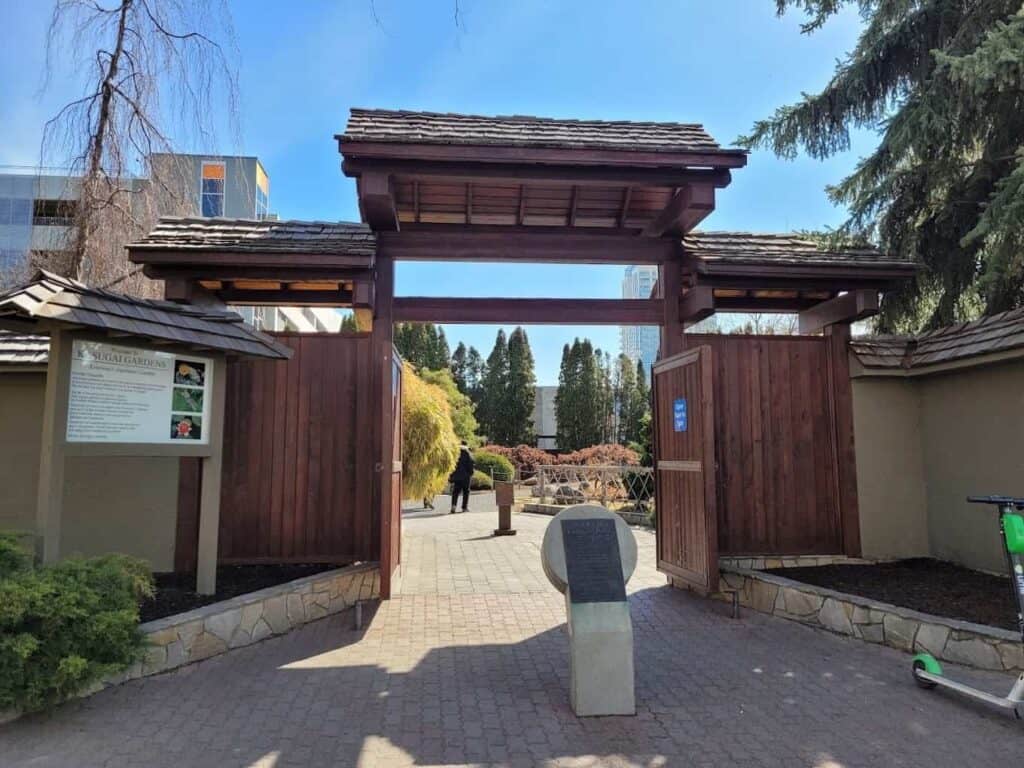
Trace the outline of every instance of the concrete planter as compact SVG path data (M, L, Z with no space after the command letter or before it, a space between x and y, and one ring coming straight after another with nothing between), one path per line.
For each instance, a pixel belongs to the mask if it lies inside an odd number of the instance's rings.
M1024 655L1018 634L1011 631L927 614L862 597L807 584L750 568L746 563L759 561L760 568L792 567L778 559L758 558L721 563L722 582L737 594L741 606L869 642L885 645L908 652L927 652L941 660L988 670L1024 672ZM801 560L800 565L824 564L835 562L864 562L842 558L785 558L784 560ZM731 595L718 593L717 598L731 601Z
M150 646L144 659L123 672L99 682L80 696L88 696L104 688L138 678L165 672L286 632L303 624L353 607L357 601L379 598L379 568L375 562L350 566L317 574L212 604L187 612L144 623L139 626ZM1 711L0 724L17 718L20 714L14 711Z

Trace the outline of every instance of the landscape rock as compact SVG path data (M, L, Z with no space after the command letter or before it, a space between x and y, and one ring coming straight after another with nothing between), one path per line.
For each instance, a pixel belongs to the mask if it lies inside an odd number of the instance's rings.
M208 658L221 653L227 650L228 646L226 642L214 634L207 632L203 632L196 639L191 647L189 660L192 662Z
M827 598L818 614L818 619L821 624L832 631L842 634L853 635L853 628L842 603L832 598Z
M918 622L893 614L886 614L883 620L886 644L900 649L909 651L913 649L915 636L918 629Z
M187 663L188 659L188 655L184 647L180 641L175 641L166 647L167 656L166 665L166 669L173 669Z
M883 643L885 639L884 629L882 623L876 623L872 624L861 624L855 625L855 635L868 642L879 644Z
M1024 649L1020 643L1014 642L1013 643L1003 642L998 645L998 651L1000 655L1004 669L1018 671L1024 671Z
M922 623L917 633L915 640L915 650L929 653L937 658L942 658L943 651L950 634L950 629L944 626L932 624Z
M244 606L238 628L250 634L253 628L262 615L263 611L263 601L257 601Z
M994 646L980 639L960 640L950 639L946 644L943 656L946 660L985 669L996 670L1003 670L1003 664L999 653Z
M253 628L251 635L251 639L253 642L257 642L271 636L273 633L267 622L262 617Z
M793 588L785 587L780 590L780 596L783 601L783 610L787 613L801 617L805 617L817 614L820 610L824 601L822 596L804 592Z
M298 625L304 623L306 619L303 596L299 594L289 594L286 601L287 615L292 625Z
M226 643L229 643L241 621L243 608L236 608L208 617L204 623L204 631L211 633Z
M263 616L262 618L269 626L273 633L282 633L287 631L291 626L288 616L285 601L285 596L281 595L268 599L264 604Z

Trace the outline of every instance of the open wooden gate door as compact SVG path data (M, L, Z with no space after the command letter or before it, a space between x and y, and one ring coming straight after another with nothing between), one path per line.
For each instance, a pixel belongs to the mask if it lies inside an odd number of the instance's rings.
M685 582L701 593L715 592L718 587L718 560L714 414L711 347L702 346L659 361L653 366L654 444L656 475L657 569Z
M396 570L400 566L401 548L402 452L402 443L403 439L401 410L402 394L402 365L400 356L394 351L390 363L391 426L391 438L386 445L388 453L385 457L381 471L390 475L389 482L383 484L388 500L381 526L380 593L382 599L389 599L392 595L392 587Z

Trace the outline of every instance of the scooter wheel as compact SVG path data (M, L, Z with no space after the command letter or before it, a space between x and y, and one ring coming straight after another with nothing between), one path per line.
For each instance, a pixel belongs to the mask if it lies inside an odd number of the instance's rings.
M937 684L933 682L923 679L917 675L918 671L925 671L926 669L925 664L920 660L915 659L913 663L913 673L914 679L918 686L924 689L930 690L935 688Z

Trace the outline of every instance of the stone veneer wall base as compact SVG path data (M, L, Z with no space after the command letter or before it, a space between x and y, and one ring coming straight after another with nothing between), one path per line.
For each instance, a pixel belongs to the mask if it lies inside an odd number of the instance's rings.
M758 570L762 568L780 568L830 564L838 562L868 562L846 557L787 557L783 558L723 558L719 563L724 590L712 596L716 599L732 602L731 592L736 592L741 606L843 635L913 653L928 652L940 660L988 670L1020 673L1024 670L1024 652L1018 633L1007 630L928 614L862 597L807 584ZM673 581L674 586L685 588L683 584Z
M79 695L83 698L110 686L141 677L158 674L287 632L306 623L352 608L356 602L380 598L379 568L377 563L366 563L331 570L215 603L187 612L140 624L149 646L144 658L123 672L99 682ZM0 724L17 718L20 712L0 710Z

